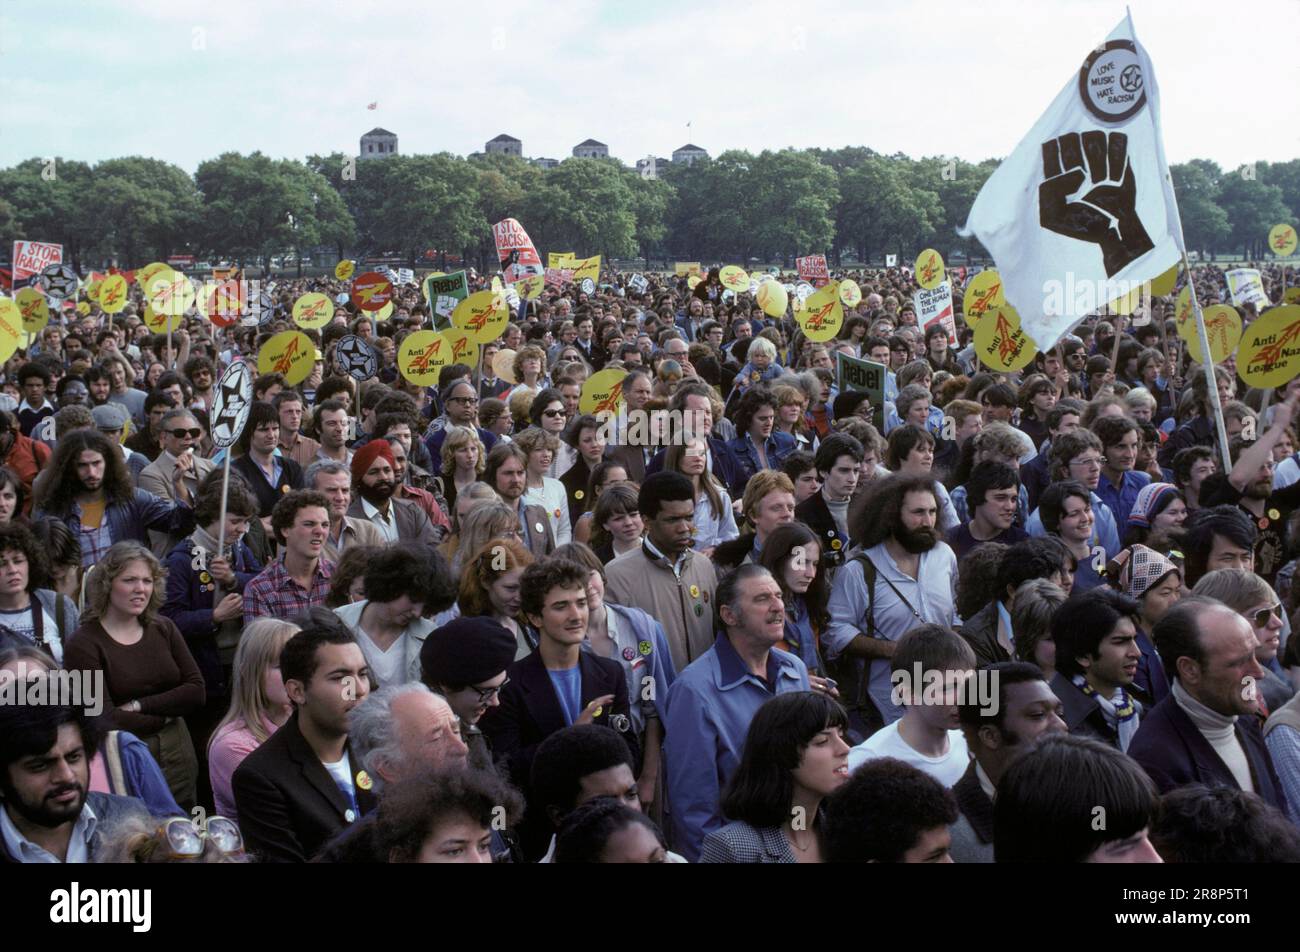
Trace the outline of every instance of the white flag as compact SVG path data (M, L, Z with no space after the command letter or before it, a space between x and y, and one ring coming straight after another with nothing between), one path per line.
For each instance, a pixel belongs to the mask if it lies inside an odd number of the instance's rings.
M1087 315L1175 265L1182 255L1182 231L1167 165L1160 126L1158 89L1148 56L1135 37L1129 16L1088 57L1022 142L983 185L961 234L977 236L993 257L1002 278L1007 301L1020 315L1022 328L1043 351L1050 348Z

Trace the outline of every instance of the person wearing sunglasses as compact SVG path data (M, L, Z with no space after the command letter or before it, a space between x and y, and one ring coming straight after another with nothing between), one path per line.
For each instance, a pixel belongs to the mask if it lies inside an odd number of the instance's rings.
M213 462L198 455L198 445L204 433L190 409L176 408L167 412L159 425L158 434L162 450L157 459L144 468L138 479L138 487L174 504L176 500L175 475L178 458L188 454L193 465L182 475L183 482L189 487L191 499L196 496L198 487L215 467ZM178 540L161 531L150 529L150 548L160 559L165 557L172 546Z
M245 852L242 835L234 820L220 816L212 816L205 819L171 818L160 823L142 818L135 818L118 826L112 838L105 841L98 862L147 864L160 863L206 863L223 864L248 862L249 858Z
M1256 680L1255 691L1264 717L1287 703L1296 693L1295 686L1282 674L1277 660L1284 628L1283 608L1275 591L1256 573L1241 569L1218 569L1200 577L1193 590L1193 594L1214 598L1236 611L1250 623L1256 639L1255 657L1264 674Z

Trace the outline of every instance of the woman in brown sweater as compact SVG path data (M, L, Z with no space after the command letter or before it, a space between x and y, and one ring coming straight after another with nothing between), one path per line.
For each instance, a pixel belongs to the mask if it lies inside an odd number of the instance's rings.
M83 622L65 646L66 668L103 672L106 715L117 728L130 731L144 741L159 764L178 803L187 810L194 805L198 765L195 749L182 717L202 707L206 699L203 677L174 622L157 614L164 596L163 571L159 562L148 549L136 542L121 542L114 545L91 573Z

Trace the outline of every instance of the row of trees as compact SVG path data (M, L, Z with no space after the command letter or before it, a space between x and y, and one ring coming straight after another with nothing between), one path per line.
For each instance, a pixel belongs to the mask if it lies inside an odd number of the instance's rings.
M483 269L495 259L490 224L510 216L522 221L539 249L628 257L715 261L791 261L795 255L827 252L834 262L874 260L887 252L907 261L926 245L946 253L984 254L978 243L955 234L997 162L882 155L860 146L835 150L729 151L692 165L671 164L658 179L648 180L615 160L570 159L546 171L510 155L414 155L362 161L337 153L294 160L226 153L202 163L194 175L160 160L132 156L95 163L33 158L0 172L0 236L60 242L75 265L98 265L114 259L129 267L183 252L263 265L274 255L326 247L341 256L398 253L413 266L429 248L459 256ZM1195 160L1172 168L1188 246L1204 252L1238 251L1248 257L1263 257L1267 229L1300 211L1299 159L1226 171L1208 160Z

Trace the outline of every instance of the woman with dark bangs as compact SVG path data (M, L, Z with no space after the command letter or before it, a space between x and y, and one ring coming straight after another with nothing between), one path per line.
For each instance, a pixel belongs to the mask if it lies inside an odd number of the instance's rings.
M818 648L818 638L829 622L828 610L829 586L821 567L821 542L810 528L800 521L777 526L768 537L761 551L759 563L769 570L781 589L786 614L784 643L776 646L795 654L803 660L812 678L823 674L823 669Z
M723 813L731 822L709 834L703 843L701 863L820 863L822 854L819 832L821 802L848 779L847 713L839 703L819 692L796 692L777 696L760 707L750 726L739 766L722 800Z

